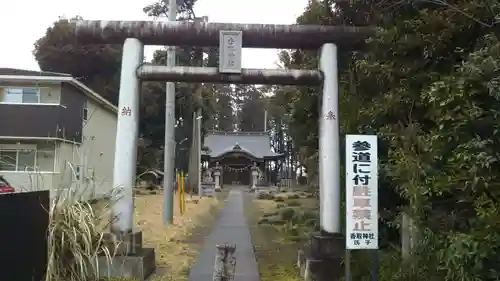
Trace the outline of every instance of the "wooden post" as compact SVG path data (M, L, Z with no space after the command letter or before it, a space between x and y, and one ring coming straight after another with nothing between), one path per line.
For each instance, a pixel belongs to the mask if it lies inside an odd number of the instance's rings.
M176 173L177 185L178 202L179 204L179 211L181 215L183 214L182 203L182 198L181 181L181 177L179 172Z
M185 172L181 171L181 196L182 194L181 198L182 202L181 206L182 208L182 212L180 213L184 214L185 212L186 207L185 200L185 182L184 173Z

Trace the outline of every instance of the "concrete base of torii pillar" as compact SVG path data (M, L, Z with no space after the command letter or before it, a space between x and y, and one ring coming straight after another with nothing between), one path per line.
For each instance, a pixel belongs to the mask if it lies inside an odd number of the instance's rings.
M300 273L304 280L325 281L333 281L340 280L344 275L343 259L345 250L345 239L343 235L339 234L331 234L323 232L312 234L309 244L304 250L299 250L297 258L297 266L300 270Z
M103 238L103 241L111 253L115 253L110 263L108 256L99 256L97 260L96 268L98 268L98 273L100 278L105 277L128 277L137 280L146 280L156 270L155 253L154 248L144 248L142 244L142 231L135 230L130 233L125 235L118 235L110 233L106 233Z

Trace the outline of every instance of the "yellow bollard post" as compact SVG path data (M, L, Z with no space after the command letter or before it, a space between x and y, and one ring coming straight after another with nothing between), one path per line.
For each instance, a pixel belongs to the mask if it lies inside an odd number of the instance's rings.
M181 178L179 173L176 173L177 185L177 189L179 208L180 213L182 216L182 203L181 186Z
M180 188L181 194L181 199L182 213L183 215L186 210L185 195L185 180L183 171L181 171L181 189Z

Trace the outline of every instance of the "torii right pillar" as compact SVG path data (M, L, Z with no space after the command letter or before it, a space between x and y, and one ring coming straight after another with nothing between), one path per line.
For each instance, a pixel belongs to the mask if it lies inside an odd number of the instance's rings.
M320 221L321 231L312 235L307 253L299 250L298 265L305 280L324 281L331 281L340 280L344 273L342 260L345 252L345 239L342 233L341 225L340 192L340 160L338 104L339 99L338 84L337 49L335 44L324 44L321 50L319 67L323 75L322 101L319 124L319 174L320 196Z

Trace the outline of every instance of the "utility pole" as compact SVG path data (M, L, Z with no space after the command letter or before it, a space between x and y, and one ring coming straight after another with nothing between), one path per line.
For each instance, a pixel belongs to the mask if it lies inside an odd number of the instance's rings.
M198 196L202 197L202 184L201 186L202 178L201 151L202 142L201 138L202 122L202 109L198 108L193 114L193 121L192 142L189 159L190 162L189 167L189 175L188 179L189 185L191 189L197 189ZM196 62L199 58L200 67L203 67L203 48L200 48L194 57ZM202 89L202 83L199 83L195 91L197 92L197 96L201 98L200 105L203 104ZM201 23L208 23L208 16L204 16L202 17L198 17L194 19L194 22L198 24Z
M201 135L202 127L202 110L200 107L197 112L197 144L196 150L197 159L196 157L197 177L197 183L198 193L201 198L202 192L202 167L201 159L202 137L202 133ZM203 16L203 17L195 19L203 23L208 23L208 16ZM200 96L202 100L200 104L203 105L203 97L201 93L203 85L204 84L200 83L199 88ZM203 53L204 55L203 48L201 49L200 66L203 67Z
M202 195L201 186L201 135L202 113L201 109L196 110L198 111L193 112L193 116L192 125L193 123L192 138L191 149L189 155L189 162L190 160L189 169L189 173L188 182L191 189L197 189L197 193L200 197Z
M197 124L196 119L197 121L197 113L198 112L194 111L192 117L192 133L190 149L189 155L188 176L188 187L189 185L191 196L197 184L195 180L196 168L195 162L196 160L196 153L195 155L197 145L196 144L196 140L197 132L196 128Z
M197 178L197 182L198 194L201 198L202 194L201 179L202 172L201 157L201 146L202 138L201 140L202 114L202 109L200 108L197 113L197 121L196 119L197 125L197 131L196 154L197 158L196 156Z
M175 152L175 83L167 81L166 86L165 124L164 169L164 205L163 224L173 224L173 197L174 186L173 177L174 179ZM166 63L168 67L175 67L176 59L175 46L167 46L167 56ZM177 7L176 0L169 0L168 21L172 22L176 21Z

